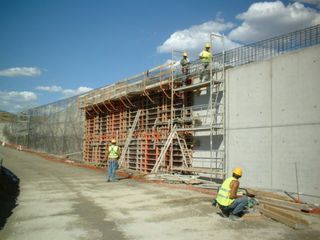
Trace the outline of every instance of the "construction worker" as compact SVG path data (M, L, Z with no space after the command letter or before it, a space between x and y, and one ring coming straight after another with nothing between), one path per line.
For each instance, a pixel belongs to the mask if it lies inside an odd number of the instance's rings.
M223 217L228 217L232 220L236 220L238 219L243 215L245 208L248 204L248 197L246 196L237 195L237 192L240 184L238 179L242 177L242 169L238 167L233 170L232 177L227 178L223 183L220 188L217 195L216 199L215 199L222 212Z
M182 58L180 62L181 67L182 71L183 74L187 75L189 74L189 70L190 62L188 58L188 56L186 52L185 51L182 55Z
M188 76L189 74L190 61L189 61L187 52L183 52L181 61L180 62L182 72L185 76L185 79L183 81L183 85L187 85L189 78Z
M210 50L211 47L210 44L207 43L205 46L205 48L199 55L199 57L202 63L203 67L203 71L200 76L200 80L201 82L204 81L203 77L204 75L207 76L209 75L208 68L209 65L212 61L212 54Z
M117 140L113 139L111 141L111 146L109 146L108 151L108 155L107 153L108 159L108 170L107 181L116 181L116 171L118 167L118 161L120 154L120 147L116 145L116 141Z

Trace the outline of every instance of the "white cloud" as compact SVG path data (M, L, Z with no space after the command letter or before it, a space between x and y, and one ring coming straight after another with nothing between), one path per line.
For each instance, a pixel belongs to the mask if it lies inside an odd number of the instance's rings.
M252 42L272 37L277 35L296 30L315 25L320 23L320 13L313 9L305 7L303 4L296 2L285 6L280 0L275 2L261 2L252 4L247 11L238 15L237 18L244 21L239 27L232 30L229 34L229 38L235 41L248 42Z
M31 67L14 67L16 68L11 68L0 70L0 76L5 77L13 77L26 76L28 77L41 75L42 72L41 71L39 68Z
M294 0L294 2L298 2L305 3L317 6L319 9L320 7L320 0Z
M52 92L60 92L64 90L59 86L53 85L51 86L37 86L36 89L38 90Z
M2 110L10 112L18 112L35 106L36 104L37 96L35 93L27 91L18 92L16 91L6 92L4 91L0 91L0 110Z
M163 65L166 65L173 64L173 66L177 66L180 65L180 61L174 61L171 59L167 59L164 63Z
M219 17L214 21L210 21L197 25L191 26L190 28L174 32L162 45L158 46L157 51L160 53L170 53L174 50L182 51L186 51L193 56L197 56L203 47L205 43L210 42L209 34L212 33L220 34L224 32L233 28L234 24L230 22L226 23ZM214 40L213 44L214 46L214 52L222 52L222 45L220 40ZM225 39L225 43L226 49L234 48L239 46L237 43L233 42L228 39Z
M82 86L76 89L63 89L62 87L54 85L50 86L37 86L36 89L42 91L53 92L57 92L63 94L63 97L69 97L81 94L89 91L93 89L92 88L86 87L82 87Z
M81 87L83 86L79 87L78 89L64 89L62 92L64 96L65 97L69 97L81 94L89 91L93 89L88 87Z

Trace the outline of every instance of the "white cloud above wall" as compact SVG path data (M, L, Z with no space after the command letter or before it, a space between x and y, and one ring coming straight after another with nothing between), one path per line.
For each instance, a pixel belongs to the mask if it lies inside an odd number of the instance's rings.
M214 21L210 21L203 23L199 25L194 25L189 28L182 30L177 31L172 34L168 39L164 41L165 42L156 48L159 53L171 53L172 50L185 51L189 52L189 54L193 55L197 54L202 49L204 45L210 41L209 34L212 33L220 34L225 31L232 29L235 25L230 22L226 23L220 18ZM215 51L220 52L222 49L222 44L220 40L215 40L213 41ZM240 45L227 39L226 38L225 45L227 49L232 48L239 46Z
M11 112L18 112L27 109L36 105L37 96L34 92L26 91L20 91L22 92L15 91L9 91L11 92L4 91L0 91L0 110Z
M318 7L319 9L320 7L320 0L294 0L294 2L298 2L310 4Z
M243 21L241 25L230 32L228 36L231 40L243 42L252 42L269 38L281 34L315 25L320 23L320 13L313 9L305 7L303 4L296 2L285 6L280 0L275 2L260 2L252 4L247 11L237 15L238 19Z
M76 89L64 89L62 92L64 96L65 97L69 97L81 94L92 90L92 88L86 87L80 86L82 87L80 87Z
M42 72L39 68L33 67L13 67L15 68L11 68L0 70L0 76L5 77L22 77L20 76L28 77L37 76L42 74Z
M54 92L61 92L63 90L62 87L54 85L50 86L37 86L36 89L41 91Z
M52 93L60 93L62 94L64 98L69 97L70 97L84 93L89 91L93 89L92 88L86 87L81 86L76 89L63 89L62 87L54 85L50 86L38 86L37 85L36 90L49 92Z
M320 0L302 0L298 2L293 2L285 5L280 1L273 1L257 2L250 5L247 11L240 13L235 17L241 22L238 26L232 22L225 22L221 14L214 20L197 25L193 25L188 28L174 32L157 48L157 53L170 53L174 50L182 51L186 51L191 55L191 59L197 58L205 43L209 42L209 33L225 34L225 49L231 49L249 43L270 38L274 36L305 28L314 25L320 24L320 13L316 9L307 7L301 2L317 5L319 6ZM222 52L222 44L220 40L214 38L214 52Z

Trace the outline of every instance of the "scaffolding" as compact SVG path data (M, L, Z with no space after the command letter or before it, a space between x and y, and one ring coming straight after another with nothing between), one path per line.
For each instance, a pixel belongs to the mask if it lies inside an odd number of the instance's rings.
M119 162L120 166L145 173L171 172L202 173L213 174L217 178L224 178L224 150L213 149L211 144L210 150L211 154L207 160L210 164L206 167L193 167L193 158L194 134L199 131L207 131L208 136L224 135L224 123L223 100L224 66L211 63L207 70L200 61L196 61L190 65L188 73L183 73L180 65L176 66L172 63L160 66L126 80L89 93L79 98L79 107L84 110L86 121L84 143L84 161L100 166L107 166L107 150L111 139L116 139L118 144L123 149ZM198 94L210 95L208 104L200 105L193 105L193 97Z
M195 61L190 64L187 74L174 60L169 64L162 65L127 79L91 92L79 97L79 108L84 110L86 122L84 142L84 161L101 166L106 166L106 150L111 139L115 138L122 150L120 166L145 173L172 172L183 172L201 174L208 174L212 178L224 179L226 164L226 140L225 115L226 111L225 96L225 69L256 61L261 61L299 48L319 44L319 25L316 26L237 48L229 51L214 55L214 59L210 64L209 70L204 68L203 64L199 61ZM197 144L195 140L200 133L209 136L210 145L207 156L197 157L194 153ZM209 99L208 104L197 104L193 102L197 95L206 95ZM210 33L210 44L214 37L224 38Z
M6 129L5 135L10 142L35 150L53 154L71 156L76 159L100 166L106 166L106 150L111 139L116 138L122 149L120 162L123 167L146 173L155 172L187 172L207 174L212 177L223 177L223 173L226 168L225 143L226 132L225 123L225 69L253 62L266 60L279 55L299 49L320 44L320 24L311 27L216 54L209 74L212 77L200 82L200 76L204 71L200 61L192 61L187 77L179 65L167 64L156 67L132 77L78 96L30 109L26 112L19 115L16 122ZM198 142L199 136L204 134L208 136L206 140L210 145L203 155L197 153L197 149L205 144ZM208 97L207 103L200 104L194 100L203 94Z

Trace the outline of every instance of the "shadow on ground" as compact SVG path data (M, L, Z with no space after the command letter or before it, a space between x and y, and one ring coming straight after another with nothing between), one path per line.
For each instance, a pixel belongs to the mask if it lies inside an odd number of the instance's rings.
M13 210L17 205L17 199L19 195L20 190L19 189L19 178L15 175L8 169L2 166L2 168L0 165L0 220L0 230L4 227Z

